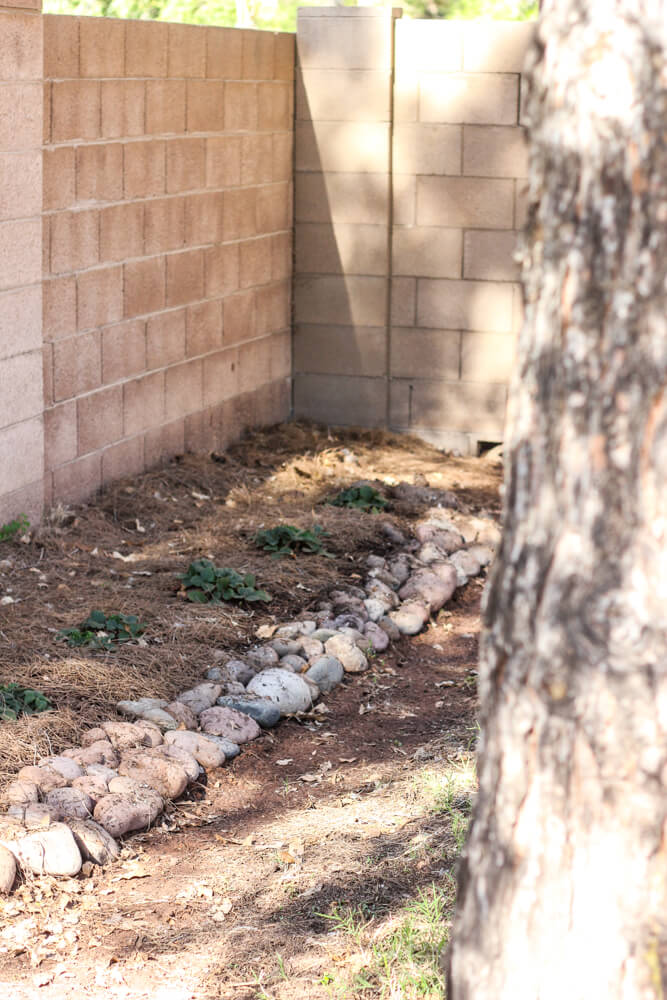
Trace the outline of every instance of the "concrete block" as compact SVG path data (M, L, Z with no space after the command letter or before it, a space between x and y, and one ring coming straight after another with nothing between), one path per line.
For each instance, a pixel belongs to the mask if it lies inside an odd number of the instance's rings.
M454 125L434 125L411 123L397 125L394 130L393 162L395 171L400 174L456 175L461 173L462 142L461 127Z
M39 83L0 83L0 150L15 151L40 148L42 143L43 121L43 98L42 87Z
M239 292L226 297L223 302L223 341L226 346L238 343L254 337L256 328L255 295L253 290Z
M256 83L242 82L227 82L225 86L224 101L224 114L225 128L229 131L256 131L258 120L258 89Z
M200 411L203 406L203 363L199 360L194 360L168 368L165 374L165 415L167 422L191 413Z
M188 307L186 319L186 356L190 358L210 353L222 347L223 322L222 305L222 300L218 299L199 303Z
M392 271L394 275L424 277L458 278L462 276L462 235L461 230L429 227L395 227L393 237Z
M106 207L100 211L100 261L122 261L128 258L142 256L144 241L144 205L140 202L131 202Z
M224 85L221 81L213 80L187 80L187 132L209 132L222 131L224 127Z
M460 228L510 229L513 225L513 182L508 179L496 179L457 177L433 177L419 176L417 180L417 206L416 219L418 224L424 226L442 226Z
M303 17L299 11L297 37L297 58L300 68L341 69L388 69L391 64L391 50L392 38L391 15L390 11L365 9L366 16L332 18L328 17L319 18Z
M513 230L502 231L494 230L489 231L475 230L464 233L464 264L463 277L475 279L503 281L517 281L519 276L519 266L512 257L516 249L517 235Z
M160 79L146 81L146 133L154 135L174 133L179 134L185 132L186 114L186 81L181 79L171 80Z
M291 327L291 283L286 280L265 285L255 290L255 335L262 336ZM225 339L227 334L225 330Z
M205 151L205 159L206 187L219 189L241 185L241 154L243 137L235 135L223 135L225 136L207 137Z
M384 379L368 378L364 376L303 374L294 378L294 408L296 418L305 418L332 425L374 427L384 425L386 416L386 383Z
M149 429L157 427L165 420L165 373L161 371L141 378L134 379L125 383L122 388L123 394L123 433L127 436L132 436Z
M53 501L76 504L88 499L94 495L100 488L102 483L101 460L101 455L93 454L69 463L53 472Z
M251 341L241 344L238 350L238 386L240 394L250 392L267 383L270 379L270 350L266 339Z
M43 16L43 43L44 75L45 79L52 79L75 78L79 76L79 27L80 21L78 17L48 14ZM36 78L41 74L37 73Z
M54 391L54 378L53 347L53 343L44 343L42 350L42 373L44 397L44 407L52 406L55 400Z
M297 222L346 223L386 225L388 221L388 174L360 174L350 173L338 174L306 173L297 172L295 179L295 218Z
M100 135L100 83L95 80L66 80L54 82L51 87L51 138L54 143L68 142L72 140L97 139Z
M121 320L123 313L122 266L98 268L77 275L77 329L82 330L90 329Z
M274 78L280 80L293 81L295 73L296 51L295 43L296 39L295 34L288 32L283 32L274 34Z
M291 277L293 269L293 258L292 233L280 233L271 236L271 251L272 257L271 276L273 280L285 279Z
M297 170L333 172L380 173L389 169L389 125L382 123L358 122L297 122L295 136L295 162Z
M387 320L387 281L381 277L334 276L306 276L298 275L295 282L295 320L299 323L316 323L370 326L382 326Z
M34 283L40 280L42 269L42 227L40 218L14 220L0 223L0 290Z
M205 140L201 138L170 139L166 145L166 189L168 193L178 193L184 191L200 189L205 186Z
M503 437L506 400L506 389L504 385L494 384L433 381L416 381L412 396L412 428L435 428L474 434L479 438L494 441L501 441Z
M144 437L145 459L146 468L148 469L158 464L165 459L184 453L184 420L180 419L158 428L152 428L146 432Z
M213 27L206 27L206 78L212 78L237 80L241 78L242 39L242 32L236 29Z
M258 127L260 131L286 131L291 129L293 125L294 107L294 89L292 83L274 82L260 82L257 90L258 108Z
M41 416L0 428L0 467L3 471L3 495L10 494L34 482L36 473L41 478L44 458L43 422ZM11 516L11 518L24 511L16 510Z
M391 90L389 70L351 70L303 69L298 72L296 86L296 116L299 121L366 121L376 123L389 121Z
M76 403L73 399L72 401L44 410L44 463L46 471L54 469L77 458L78 449L78 437Z
M425 330L417 328L408 328L394 327L391 331L391 376L399 378L403 377L415 379L428 378L440 378L454 380L459 379L459 366L461 333L454 330Z
M153 254L181 248L185 241L185 197L171 197L160 199L152 199L144 203L144 249L146 254Z
M42 344L42 286L38 284L28 287L14 290L0 294L0 359L8 358L21 353L41 348Z
M272 262L272 246L270 237L262 237L245 241L240 244L240 288L246 288L267 283L271 280Z
M165 150L171 148L164 141L158 140L128 142L123 145L123 177L125 198L129 199L160 195L165 192Z
M527 214L530 202L529 197L529 186L527 181L517 180L515 184L514 224L514 228L521 231L526 224L527 218Z
M127 263L123 267L123 317L130 318L161 310L165 305L165 258L160 256L148 258Z
M339 223L334 225L319 223L298 223L295 230L296 268L298 273L377 275L386 275L388 268L388 236L387 227L382 225L356 225Z
M205 281L205 297L210 297L227 295L239 289L239 243L214 246L205 250L204 255Z
M257 188L256 207L256 232L261 235L290 229L292 221L291 184L277 183Z
M102 454L102 481L105 486L120 479L139 476L145 470L144 455L144 435L132 439L120 442L104 450Z
M271 183L273 176L272 154L273 150L273 136L268 134L243 135L241 142L241 184L245 186L267 183Z
M536 22L523 22L478 21L464 24L464 69L471 72L488 73L521 73L523 69L527 52L536 34Z
M461 380L480 383L508 383L512 373L515 360L515 339L513 335L470 332L463 332L461 344Z
M482 281L454 281L420 278L417 283L417 325L442 329L457 329L493 332L512 332L512 285Z
M518 77L509 75L459 74L446 75L423 73L420 78L419 121L426 122L506 125L516 125L518 120Z
M464 136L463 159L463 173L468 176L505 177L526 177L528 170L528 148L524 130L517 127L489 126L465 126L463 130Z
M393 178L393 225L413 225L416 220L416 202L417 180L416 176L411 174L396 174Z
M120 78L124 76L125 62L125 21L110 17L81 17L79 21L80 75L85 78Z
M253 236L257 233L257 188L226 190L223 197L223 221L222 226L223 240L228 241Z
M70 399L98 388L101 383L101 349L99 332L93 332L57 341L53 344L53 393L55 402Z
M107 385L142 373L146 368L146 325L143 321L133 320L108 327L102 331L102 382Z
M148 318L146 326L147 369L163 368L185 359L186 327L186 310L178 309L152 316Z
M273 140L272 157L272 180L275 182L292 182L293 144L293 133L274 133L272 138Z
M0 405L0 419L3 424L11 424L41 415L43 411L42 353L41 348L0 360L0 383L2 387L2 401Z
M203 298L204 290L204 277L203 254L202 250L192 250L169 255L167 259L167 284L166 303L168 307L186 304Z
M40 150L13 153L0 153L0 221L23 218L40 214L42 209L42 166Z
M398 74L414 69L423 72L451 73L463 68L463 24L459 21L454 21L431 19L406 19L397 20L395 26L395 60Z
M130 77L145 77L158 78L167 76L168 24L152 20L133 20L126 22L125 53L125 76Z
M123 196L123 147L121 143L97 144L76 146L76 195L78 203L89 202L120 201ZM69 151L71 147L62 147L55 152Z
M65 277L44 281L42 286L43 298L43 329L45 341L55 340L73 335L76 331L76 279L73 275ZM3 330L2 321L0 321L0 330ZM0 315L6 314L1 308ZM14 321L19 320L17 315ZM3 335L0 340L5 340Z
M290 329L273 334L269 338L269 374L271 380L284 379L291 380L292 370L292 337Z
M248 80L269 80L274 78L274 33L266 31L244 30L242 36L242 78Z
M383 376L386 371L386 329L382 327L355 327L335 325L296 324L294 340L294 372L339 375Z
M42 43L42 35L40 21L34 14L21 11L4 11L0 20L0 79L9 81L24 80L41 80L43 72Z
M82 397L76 400L77 408L79 453L83 455L96 450L116 441L122 437L122 386L116 385Z
M99 212L92 210L70 211L58 213L52 216L50 222L50 269L53 274L84 269L97 263L99 259Z
M419 77L416 70L406 73L399 73L397 68L397 73L394 83L394 121L398 124L417 122L419 115Z
M61 146L50 149L44 149L42 156L42 202L44 210L48 211L72 207L76 200L76 163L75 147L69 146ZM23 183L19 175L15 183ZM34 156L34 151L25 155ZM40 190L37 186L36 193Z
M201 26L180 24L169 24L168 37L168 77L173 78L203 78L206 74L206 33Z
M105 139L142 136L145 131L145 83L141 80L128 79L130 80L101 80L101 134Z
M521 330L524 320L524 303L521 285L512 285L513 299L513 307L512 332L517 335Z
M185 245L190 246L218 243L222 239L223 219L223 198L222 193L216 192L188 195L185 199Z
M398 326L414 326L416 322L416 289L417 285L416 278L406 277L394 277L391 282L391 324Z

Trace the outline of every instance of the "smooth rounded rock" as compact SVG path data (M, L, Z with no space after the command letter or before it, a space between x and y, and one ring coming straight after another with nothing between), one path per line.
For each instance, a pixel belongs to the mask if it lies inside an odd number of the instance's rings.
M86 775L97 777L100 777L108 783L112 778L117 776L117 771L102 764L90 764L85 768Z
M429 618L429 612L426 606L422 603L418 601L407 601L396 610L389 613L389 617L403 635L415 635L423 628Z
M108 741L115 750L123 751L144 743L144 734L142 730L135 727L134 723L110 721L103 723L101 727L104 731ZM93 749L99 745L97 742L90 745L89 749Z
M365 627L365 635L375 652L382 652L388 648L389 644L389 637L386 631L379 625L374 622L369 622Z
M228 661L225 667L228 676L231 681L239 682L245 686L252 678L256 672L250 665L239 659L233 659Z
M239 745L257 738L261 734L261 730L257 722L248 715L231 708L217 705L202 712L200 716L200 722L203 732L223 737Z
M325 645L326 653L340 661L346 673L359 673L365 671L368 667L368 662L364 653L360 650L356 644L356 640L347 635L337 635L328 640Z
M179 724L179 720L172 714L164 709L155 708L149 709L142 713L141 719L145 721L150 722L157 726L163 732L178 728Z
M91 862L97 865L103 865L118 858L121 850L115 839L99 824L93 820L69 819L68 824L83 860Z
M395 641L399 639L401 635L400 629L398 627L389 617L386 616L378 622L378 626L386 633L390 641Z
M75 778L83 775L83 769L74 761L69 758L58 755L41 758L38 763L39 767L48 767L52 768L62 775L69 783Z
M16 876L17 867L14 855L5 847L0 845L0 893L6 894L10 892L13 886Z
M163 810L164 804L160 795L153 789L149 787L136 792L123 794L112 793L98 802L94 811L94 818L112 837L116 838L130 832L149 828Z
M481 568L490 565L493 560L495 554L493 548L489 546L475 543L469 546L467 550L480 564Z
M251 717L263 728L271 728L277 724L280 719L280 709L272 702L265 698L257 698L247 695L241 696L228 695L219 697L217 704L243 713Z
M240 754L240 745L224 737L213 734L207 734L206 739L216 745L224 754L226 760L230 760L236 757Z
M328 628L318 628L312 633L311 638L315 639L323 643L324 643L335 634L335 630Z
M258 671L278 665L279 657L275 649L268 645L251 648L247 651L245 655L249 663Z
M116 707L119 714L131 717L139 717L144 716L144 713L155 709L164 709L168 702L164 699L146 697L135 700L125 700L118 702Z
M306 666L308 661L302 656L292 654L288 654L280 659L279 665L282 669L286 669L296 673L301 673Z
M14 855L20 867L38 875L42 874L64 876L74 876L80 871L82 863L81 853L68 826L63 823L57 822L46 827L31 832L10 843L4 844Z
M460 550L452 555L449 560L454 567L457 575L457 585L461 586L465 585L470 577L476 576L480 572L481 568L479 561L467 550Z
M448 582L439 575L425 570L412 575L400 589L399 594L404 602L415 598L426 603L431 613L440 610L453 594L456 587L456 572L452 572L452 577Z
M342 663L335 657L326 655L316 659L306 673L304 677L315 682L320 692L327 693L340 683L344 676L344 671Z
M410 574L410 565L407 556L400 554L389 563L388 568L390 573L397 581L398 587L407 580Z
M301 654L305 659L307 661L322 655L324 651L324 646L319 640L308 637L303 637L298 640L300 645L300 650Z
M227 680L227 675L224 669L219 666L214 666L206 671L205 675L206 680L221 683Z
M196 730L198 726L197 718L190 708L180 701L173 701L168 704L165 710L176 721L177 726L168 728L176 728L181 725L190 730Z
M166 759L160 755L158 747L158 754L146 751L129 754L122 759L118 769L119 775L129 777L142 784L146 784L152 788L163 798L176 799L183 793L188 784L188 780L185 770L175 761Z
M248 685L249 692L266 698L278 706L282 715L287 715L307 711L312 707L312 698L310 689L301 676L279 668L271 668L256 675Z
M68 783L66 778L59 772L47 765L40 767L32 765L27 765L20 769L17 776L19 781L35 784L43 795L54 789L57 788L65 787Z
M298 654L299 644L296 640L290 640L277 638L272 640L267 644L274 649L280 659L288 655L293 655Z
M364 602L370 622L373 623L378 622L391 608L383 601L373 598L368 598Z
M165 743L179 746L191 753L199 763L207 770L222 766L225 761L225 754L213 739L209 739L202 734L184 730L171 731L165 735Z
M200 776L202 768L193 755L188 751L181 747L164 744L157 750L160 754L179 763L185 772L189 782L197 781Z
M94 806L102 797L109 793L108 781L101 776L88 775L75 779L72 784L72 789L82 792L90 798Z
M5 799L9 804L26 806L31 803L37 803L39 800L39 791L38 787L35 783L24 780L16 780L7 787L5 794Z
M163 743L163 732L159 726L150 720L145 718L141 718L134 721L135 728L141 735L143 745L150 748L158 746Z
M184 704L197 716L203 711L215 704L217 697L219 697L222 691L221 685L213 682L204 682L193 688L181 693L176 700Z
M93 799L84 791L79 788L69 787L70 788L54 789L46 795L46 802L56 819L65 819L71 816L78 819L84 819L92 817L94 806Z

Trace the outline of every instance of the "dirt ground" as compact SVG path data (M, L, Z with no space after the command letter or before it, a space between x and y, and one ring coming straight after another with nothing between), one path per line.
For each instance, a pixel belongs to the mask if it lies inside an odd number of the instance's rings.
M0 998L157 998L161 1000L248 1000L444 996L441 976L424 977L416 947L414 964L388 960L386 943L401 935L411 907L438 892L441 947L454 895L452 873L474 786L475 684L482 577L464 587L420 636L395 643L362 675L348 678L307 716L282 722L171 807L153 831L127 839L120 862L76 879L27 881L0 904ZM182 457L137 480L120 483L83 509L57 509L47 523L24 539L0 544L0 596L14 599L0 607L0 684L16 681L44 692L54 705L52 713L0 724L0 782L5 784L21 764L74 743L83 729L113 715L116 700L144 695L171 696L200 680L218 650L242 652L260 626L307 615L335 584L361 580L368 553L392 551L379 526L386 519L406 529L427 504L394 500L388 514L370 515L321 505L326 497L358 480L375 480L388 495L399 480L454 491L463 511L498 513L500 469L489 461L449 457L413 439L376 432L339 432L293 424L256 433L224 455ZM202 554L241 571L252 571L274 598L269 605L201 607L180 598L176 575ZM114 654L68 649L56 633L83 620L93 608L136 615L147 625L144 645L127 645ZM281 523L325 527L330 558L273 559L252 545L254 531Z

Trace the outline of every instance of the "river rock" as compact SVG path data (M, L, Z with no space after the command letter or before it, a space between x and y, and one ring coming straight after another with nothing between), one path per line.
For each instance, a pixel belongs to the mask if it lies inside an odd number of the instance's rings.
M25 806L31 803L35 803L39 801L39 790L37 784L24 780L14 780L7 788L5 792L5 799L9 804Z
M490 546L474 543L476 544L469 545L467 551L479 562L482 567L488 566L493 560L495 554L493 548Z
M109 740L101 740L93 743L88 746L80 748L73 748L63 751L62 755L70 758L75 761L85 770L88 765L98 763L114 768L118 765L119 757Z
M167 710L155 708L156 709L149 709L142 713L141 720L153 723L162 732L179 728L180 720ZM188 709L184 705L183 709Z
M400 554L389 562L388 569L391 574L398 582L398 586L405 582L409 576L411 571L408 557L404 554Z
M118 702L116 708L119 713L133 718L144 716L145 712L155 709L164 709L168 702L164 699L146 697L135 700L126 700Z
M388 616L403 635L415 635L420 631L429 619L429 611L423 602L411 600L405 602L396 610L391 612Z
M119 845L113 837L99 824L93 820L69 819L68 824L83 860L98 865L103 865L118 858L120 853Z
M25 806L15 805L9 807L8 812L9 815L15 817L28 829L40 828L49 825L55 818L52 809L45 803L31 803Z
M396 590L400 584L400 580L386 569L372 569L369 574L369 579L378 580L387 586L392 590Z
M385 602L374 598L368 598L364 603L370 622L375 623L379 621L390 609Z
M246 714L237 711L231 708L216 705L202 712L200 716L200 724L204 732L224 737L239 745L257 738L261 732L260 728L256 721Z
M479 561L467 550L462 550L455 553L450 557L450 561L456 570L458 587L465 585L470 577L475 576L480 572L481 568Z
M50 791L56 788L65 787L68 783L66 778L59 772L47 765L40 767L32 765L28 765L21 768L18 773L18 781L23 782L31 783L37 786L40 792L45 795ZM79 774L84 773L79 770Z
M379 625L374 622L368 622L365 627L365 636L369 641L372 647L375 652L381 652L388 648L389 644L389 637L386 631Z
M70 829L65 823L56 822L48 826L20 835L11 841L5 841L3 832L0 832L3 844L14 856L21 868L38 875L74 876L80 871L82 863L81 855Z
M197 718L190 708L180 701L173 701L168 704L165 710L175 721L177 725L168 727L170 729L177 728L180 726L190 730L196 730L198 726Z
M279 660L278 652L269 645L250 648L245 655L249 663L258 671L264 670L277 665Z
M305 674L305 678L315 682L320 692L327 693L340 683L344 676L344 671L342 663L336 658L328 655L317 658Z
M227 680L227 674L223 667L215 665L217 666L209 668L205 673L206 680L214 682L221 683Z
M197 716L203 711L213 706L222 692L221 684L211 682L203 682L195 687L184 692L179 695L177 700L185 705Z
M246 694L242 696L223 696L218 699L217 704L244 713L252 718L263 728L271 728L277 724L280 719L280 709L272 702L265 698L256 698Z
M118 769L120 777L128 777L155 790L163 798L176 799L185 791L188 783L187 775L183 767L175 761L165 759L159 752L158 747L156 752L146 750L129 753L123 757ZM115 783L111 782L109 788L113 789Z
M358 647L355 639L348 635L337 635L328 640L325 646L326 653L340 661L345 672L350 673L359 673L365 671L368 667L368 662L365 655Z
M366 559L366 563L369 569L375 569L379 568L382 569L386 567L387 563L386 559L384 557L374 554L369 554Z
M301 637L299 640L301 655L308 661L309 661L322 655L324 651L324 646L319 640L308 637Z
M308 661L302 656L290 654L280 658L279 665L282 669L286 669L296 673L301 673L306 666Z
M330 628L317 628L312 634L311 638L316 639L321 642L324 643L335 634L335 630Z
M158 725L150 720L143 718L135 720L134 725L136 730L141 734L142 740L142 745L146 746L150 748L160 746L163 742L163 732Z
M59 820L70 816L80 819L86 819L92 817L94 807L94 803L91 797L79 788L70 787L68 788L54 789L46 795L46 803L50 808L55 818Z
M267 698L278 706L282 715L287 715L309 710L312 706L312 698L309 686L304 681L302 677L285 670L277 668L271 668L256 675L248 685L248 692Z
M101 727L94 727L84 733L81 740L82 747L87 747L98 741L107 739L106 733L104 731Z
M396 624L387 615L378 622L379 627L386 633L390 641L395 641L400 638L401 634L400 630Z
M226 760L231 760L240 754L240 746L233 741L224 737L213 734L207 734L206 739L216 744L217 747L224 753Z
M198 780L202 770L201 766L193 755L188 751L181 747L171 744L163 744L157 752L169 759L174 760L182 767L185 772L189 782L193 782Z
M301 633L301 622L291 622L282 625L277 628L275 634L275 638L280 638L288 640L295 640Z
M38 763L38 767L51 767L63 776L67 782L71 782L75 778L83 775L83 769L74 761L69 758L57 755L41 758Z
M114 749L121 752L127 749L133 748L138 745L143 745L144 741L144 734L143 730L137 728L133 723L110 721L103 723L101 727L104 731L108 741ZM100 741L89 745L89 750L100 746L106 741Z
M108 783L112 778L117 776L117 771L102 764L90 764L85 769L86 775L96 777L100 777Z
M392 609L398 606L399 601L395 591L380 580L376 579L369 579L367 586L368 597L382 602L388 610Z
M228 661L225 668L230 680L246 685L252 678L256 672L250 665L239 659L233 659Z
M332 621L333 628L337 631L343 628L352 627L360 630L368 619L368 613L364 605L363 611L363 615L358 613L350 612L349 611L339 615Z
M414 574L401 588L399 594L404 602L416 598L428 605L429 611L434 612L439 611L451 597L456 587L456 572L452 573L452 577L449 583L436 574L425 570Z
M112 837L116 838L130 832L149 828L163 810L164 804L160 794L151 787L143 787L139 790L125 793L111 793L98 802L94 811L94 818Z
M268 645L275 650L280 660L285 656L298 654L300 646L296 640L290 640L277 638L270 641Z
M202 734L184 730L170 731L165 736L165 743L169 745L173 744L181 747L192 754L198 762L207 770L222 766L225 761L225 754L218 744L212 739L208 738Z
M13 886L16 875L16 861L13 854L5 847L0 845L0 893L6 894L10 892Z
M380 524L380 529L381 531L389 541L398 546L404 546L406 543L406 538L402 531L389 521L385 521Z
M108 781L98 775L85 775L74 780L72 784L72 790L77 790L88 796L91 800L94 808L95 803L109 792Z

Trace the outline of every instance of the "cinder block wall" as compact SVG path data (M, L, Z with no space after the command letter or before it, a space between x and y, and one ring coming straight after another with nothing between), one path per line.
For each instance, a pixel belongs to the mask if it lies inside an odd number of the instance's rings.
M46 16L44 22L43 322L45 363L45 481L47 502L81 500L112 479L141 472L161 458L184 450L223 448L247 426L282 420L289 415L294 35L112 19Z
M520 75L534 24L399 20L389 12L361 9L356 20L344 7L304 11L298 29L296 165L295 413L342 424L384 425L417 433L441 446L474 452L479 440L502 440L507 385L520 315L518 271L512 258L517 229L522 226L526 162L525 142L520 122Z
M0 525L24 512L34 522L42 513L43 421L41 308L42 92L42 23L39 0L5 0L0 9Z

